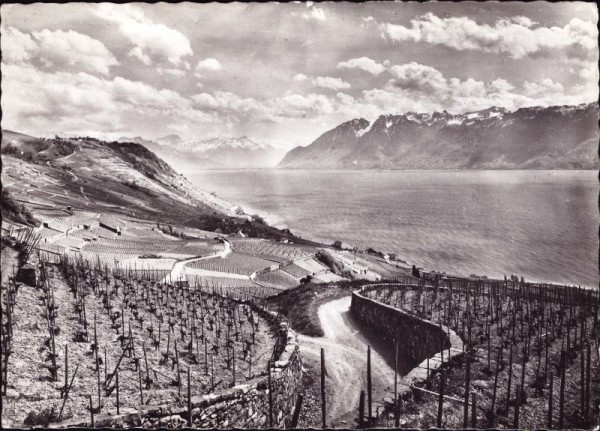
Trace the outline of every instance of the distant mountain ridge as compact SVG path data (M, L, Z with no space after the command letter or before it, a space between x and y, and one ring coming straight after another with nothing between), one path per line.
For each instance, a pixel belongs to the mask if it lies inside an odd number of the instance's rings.
M132 138L126 137L119 138L118 142L131 142L140 143L155 152L178 170L213 169L267 168L275 166L285 154L285 150L271 146L267 144L254 142L246 136L235 138L216 138L194 141L185 141L177 135L168 135L152 141L137 137Z
M409 112L401 115L382 115L372 123L362 118L347 121L326 132L306 147L297 147L288 152L277 167L292 169L598 169L599 112L597 102L573 106L562 106L521 108L513 112L503 108L493 107L480 111L454 115L445 111L423 114Z

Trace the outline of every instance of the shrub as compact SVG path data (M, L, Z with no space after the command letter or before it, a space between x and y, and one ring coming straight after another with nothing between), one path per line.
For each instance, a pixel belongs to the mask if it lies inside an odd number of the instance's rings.
M16 222L33 226L39 226L40 223L23 204L20 204L15 200L7 189L3 188L1 194L1 199L2 219L8 219Z
M58 419L58 415L54 407L50 408L46 408L39 412L34 411L30 411L24 421L25 425L36 426L40 426L47 427L52 422Z

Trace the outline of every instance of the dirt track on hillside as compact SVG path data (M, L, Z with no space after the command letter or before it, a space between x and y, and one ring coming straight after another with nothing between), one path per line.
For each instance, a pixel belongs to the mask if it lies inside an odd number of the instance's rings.
M301 353L319 360L321 347L325 349L326 376L326 384L333 394L328 400L327 411L327 426L349 426L352 420L358 416L358 410L360 391L367 389L367 345L371 345L372 380L373 394L373 414L384 397L393 396L394 374L393 364L394 358L393 348L382 343L360 328L349 312L352 297L348 296L325 303L320 306L318 312L321 325L324 331L324 337L311 337L299 334ZM320 376L315 384L320 385ZM405 365L400 370L405 371Z

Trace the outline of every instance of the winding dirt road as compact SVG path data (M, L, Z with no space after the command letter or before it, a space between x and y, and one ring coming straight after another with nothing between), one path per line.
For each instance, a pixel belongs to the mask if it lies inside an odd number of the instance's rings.
M328 426L348 426L358 414L360 391L367 389L367 346L371 344L372 385L373 391L373 413L385 397L393 396L394 374L394 350L362 329L349 313L351 297L348 296L325 303L319 307L318 314L325 337L311 337L299 334L300 347L302 354L312 356L320 362L320 349L325 348L326 378L326 385L333 393L327 409ZM401 373L407 371L405 365L401 364Z

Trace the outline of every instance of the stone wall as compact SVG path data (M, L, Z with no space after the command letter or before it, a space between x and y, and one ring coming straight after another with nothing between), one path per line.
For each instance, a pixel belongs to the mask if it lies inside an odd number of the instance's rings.
M351 313L359 322L373 330L392 345L397 340L404 355L412 360L414 368L406 375L402 377L399 387L399 397L403 398L412 393L410 387L422 383L439 367L455 360L463 355L463 343L459 336L449 328L407 313L401 310L360 295L363 290L353 292L351 306ZM383 285L371 285L368 290L381 288ZM427 368L429 364L429 373Z
M194 428L269 428L269 381L268 372L266 374L225 390L201 396L192 396L191 402ZM290 426L298 394L302 392L302 363L296 334L288 328L286 323L281 323L275 353L276 360L270 370L271 377L272 421L273 428L286 428ZM95 428L114 427L175 428L186 427L188 415L187 403L172 404L157 406L140 406L136 408L122 408L119 416L114 412L101 413L95 417ZM84 418L80 417L52 425L51 428L87 427L91 426L89 417ZM274 320L277 316L270 314L267 318Z

